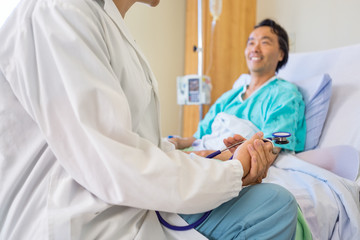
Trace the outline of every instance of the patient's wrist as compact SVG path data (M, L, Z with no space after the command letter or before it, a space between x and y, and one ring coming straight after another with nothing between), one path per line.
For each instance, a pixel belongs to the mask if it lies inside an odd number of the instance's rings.
M247 176L250 171L250 166L249 161L245 160L245 162L243 159L243 161L239 159L236 160L239 160L242 165L244 174L243 173L243 178Z

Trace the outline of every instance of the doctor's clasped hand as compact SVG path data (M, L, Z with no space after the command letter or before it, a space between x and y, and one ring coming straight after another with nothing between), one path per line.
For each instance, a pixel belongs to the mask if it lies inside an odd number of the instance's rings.
M230 148L229 150L233 155L233 159L236 159L240 161L243 167L244 171L243 182L243 186L261 183L262 179L266 177L268 169L275 159L276 155L272 153L273 145L269 142L263 142L263 133L259 132L253 136L253 137L237 147ZM241 135L235 135L224 140L224 144L228 147L238 142L245 140Z

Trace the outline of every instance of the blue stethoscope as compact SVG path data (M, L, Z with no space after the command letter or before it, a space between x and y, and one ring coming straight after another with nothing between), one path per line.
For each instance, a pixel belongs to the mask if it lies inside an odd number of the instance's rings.
M212 211L212 210L209 211L204 213L202 217L195 222L191 224L183 226L178 226L172 225L165 221L162 217L158 211L156 211L156 214L158 218L160 223L164 226L172 230L179 231L184 231L189 230L193 228L195 228L205 221ZM271 142L273 144L274 141L277 144L287 144L290 142L286 139L292 135L288 132L275 132L271 135L274 137L268 138L264 138L263 141ZM242 141L237 143L236 143L222 150L218 150L205 157L208 158L212 158L227 150L228 150L233 147L238 146L245 142L246 141Z

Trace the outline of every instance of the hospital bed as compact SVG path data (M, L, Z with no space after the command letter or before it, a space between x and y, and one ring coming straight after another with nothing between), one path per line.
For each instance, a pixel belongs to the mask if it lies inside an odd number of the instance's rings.
M279 184L288 189L296 198L312 233L314 239L360 239L360 202L359 198L360 192L359 160L360 150L360 61L360 44L323 51L290 54L288 64L278 72L278 76L294 83L298 86L304 97L306 108L305 114L307 126L306 151L299 153L282 153L270 169L268 176L264 181ZM235 82L234 87L241 85L243 81L248 81L248 75L243 75Z
M358 71L360 67L360 44L351 46L323 51L290 54L288 64L278 72L278 76L296 84L303 95L306 107L305 114L307 126L307 131L305 151L297 153L282 151L274 163L269 169L267 176L262 182L279 184L291 192L295 197L306 221L314 240L322 240L326 239L339 240L360 239L360 166L359 162L360 150L360 99L360 75ZM245 138L251 136L257 128L248 122L231 115L221 113L216 116L213 124L219 133L200 140L200 149L224 149L223 138L236 133L242 134ZM242 74L234 83L233 88L237 88L250 80L250 75Z

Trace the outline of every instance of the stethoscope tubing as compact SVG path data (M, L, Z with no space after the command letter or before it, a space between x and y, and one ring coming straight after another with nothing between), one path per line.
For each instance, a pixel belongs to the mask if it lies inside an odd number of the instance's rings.
M169 223L164 220L166 219L162 218L162 217L158 211L155 211L159 221L161 224L169 229L177 231L184 231L189 230L195 228L204 222L210 214L211 214L212 210L205 212L197 221L191 224L183 226L176 226ZM218 150L205 157L208 158L212 158L218 155L224 151L228 150L233 147L240 145L246 141L245 139L244 141L238 142L229 146L222 150ZM275 133L273 134L274 138L264 138L263 141L271 142L274 147L274 143L271 141L278 137L274 135ZM283 135L280 137L285 138L291 136L290 132L289 134L284 137ZM229 159L229 160L233 158L233 156Z
M189 230L193 228L195 228L205 221L212 211L212 210L205 212L197 221L191 224L183 226L176 226L169 223L163 218L162 217L158 211L156 211L156 214L160 223L164 226L172 230L179 231L184 231ZM222 152L226 150L226 149L222 150L219 150L208 155L206 158L212 158L218 155ZM228 148L233 147L239 145L245 141L243 141L232 145Z
M179 231L184 231L189 230L193 228L195 228L205 221L212 211L212 210L209 211L204 213L201 218L200 218L195 222L191 224L184 226L178 226L172 225L165 221L162 217L158 211L156 211L157 216L161 224L166 227L172 230Z

